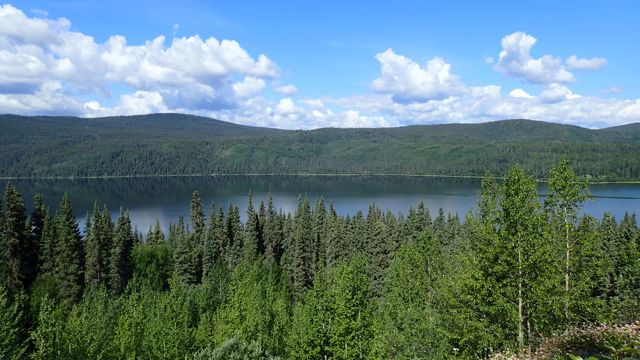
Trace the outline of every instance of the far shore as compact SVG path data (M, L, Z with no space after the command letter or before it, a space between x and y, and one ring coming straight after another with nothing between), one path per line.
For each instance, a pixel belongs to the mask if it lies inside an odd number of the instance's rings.
M197 173L195 174L150 174L128 175L113 175L91 176L0 176L0 180L65 180L88 179L111 179L134 178L151 178L174 177L209 177L242 176L288 176L311 177L353 177L360 176L383 177L412 177L466 179L481 180L485 176L465 175L427 174L380 173L221 173L203 174ZM640 179L635 180L603 180L599 181L591 180L587 180L589 185L606 184L640 184ZM536 179L537 182L546 183L547 179ZM498 180L504 177L496 176Z

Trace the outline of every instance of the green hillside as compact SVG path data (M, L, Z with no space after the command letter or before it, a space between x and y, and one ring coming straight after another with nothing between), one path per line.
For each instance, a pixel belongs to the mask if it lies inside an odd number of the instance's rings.
M113 176L228 173L390 173L482 176L487 170L502 176L511 164L520 163L528 171L538 177L545 177L547 169L562 157L568 157L579 175L588 175L599 180L640 180L640 123L598 130L527 120L508 120L478 124L448 124L369 129L322 129L307 131L280 130L239 125L203 117L178 114L153 114L140 116L96 118L0 116L0 176Z

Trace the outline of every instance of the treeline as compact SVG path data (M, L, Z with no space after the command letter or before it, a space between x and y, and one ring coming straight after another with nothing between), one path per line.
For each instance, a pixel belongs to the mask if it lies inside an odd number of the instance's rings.
M484 358L500 351L531 355L544 338L587 324L624 324L640 320L640 236L635 215L626 215L619 222L609 213L599 220L579 212L588 190L564 160L550 171L549 195L543 207L539 205L535 181L516 165L500 184L490 174L484 178L476 210L462 221L457 215L431 214L422 203L399 217L371 205L367 212L343 217L321 199L315 205L301 197L295 213L281 213L272 199L254 205L250 194L246 222L242 222L237 206L213 204L206 212L197 192L192 195L189 219L180 218L165 235L159 223L143 235L133 230L126 210L113 220L109 211L96 205L81 234L66 195L54 214L35 196L33 213L27 216L22 196L8 183L1 207L0 247L0 358L5 359L177 359L411 359Z
M500 176L505 176L511 164L518 163L532 176L544 179L549 168L563 158L569 158L577 174L599 180L640 180L640 126L633 124L621 127L597 130L526 120L508 120L491 123L436 125L373 129L322 129L307 131L277 130L236 125L206 118L176 114L152 114L143 116L90 119L59 117L22 117L0 114L0 177L41 177L218 174L425 174L435 175L482 176L486 170Z

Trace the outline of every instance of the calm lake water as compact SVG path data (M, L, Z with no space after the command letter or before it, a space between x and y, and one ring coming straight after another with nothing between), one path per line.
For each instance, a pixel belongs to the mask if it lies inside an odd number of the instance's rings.
M165 229L181 215L188 217L190 196L193 191L199 191L207 210L212 201L227 208L229 202L239 206L242 216L246 213L248 192L252 192L256 206L262 201L267 201L270 192L277 206L286 212L295 210L300 195L306 196L314 203L321 195L328 206L331 201L340 215L354 214L361 209L364 213L372 202L384 210L406 214L410 207L414 207L422 200L435 215L441 206L446 212L457 213L462 217L474 207L480 186L480 180L420 177L384 176L205 176L200 177L123 178L115 179L36 180L10 180L25 197L28 208L35 193L41 193L50 208L55 209L65 192L69 194L75 212L82 227L87 211L92 211L94 201L109 208L115 216L121 206L129 210L133 223L139 230L145 232L158 218ZM627 212L640 214L640 184L602 184L589 187L594 198L585 204L583 211L600 218L604 212L612 212L618 220ZM546 192L546 187L541 184L538 191L543 197Z

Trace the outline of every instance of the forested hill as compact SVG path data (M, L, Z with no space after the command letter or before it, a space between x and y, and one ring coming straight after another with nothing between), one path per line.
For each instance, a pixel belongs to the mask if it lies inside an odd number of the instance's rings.
M0 177L21 176L113 176L235 173L269 173L292 174L327 173L431 174L481 176L487 171L503 176L511 163L519 163L534 176L544 178L549 167L563 157L569 158L577 174L600 180L640 180L640 123L598 130L527 120L508 120L478 124L457 124L410 126L397 128L359 129L322 129L307 131L282 130L244 126L203 117L178 114L151 114L140 116L95 118L57 117L0 115Z

